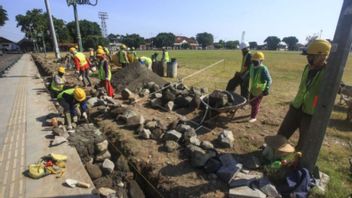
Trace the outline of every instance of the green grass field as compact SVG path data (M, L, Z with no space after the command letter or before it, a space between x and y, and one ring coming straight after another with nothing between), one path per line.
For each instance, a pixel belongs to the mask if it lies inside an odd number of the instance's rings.
M318 165L322 171L328 174L331 178L325 197L346 197L352 193L352 177L349 173L349 169L348 158L352 158L352 124L344 120L346 115L344 109L337 106L331 116L330 126L327 131L327 140L323 147L319 158ZM211 90L216 89L225 89L226 85L228 81L240 67L241 61L241 53L239 50L233 51L232 50L196 51L185 50L183 51L169 51L171 57L176 58L180 67L178 71L178 77L182 78L224 58L223 62L185 81L186 85L191 85L203 87L207 87ZM306 58L298 52L264 51L265 57L264 64L268 66L273 80L273 82L269 98L264 101L264 105L273 107L273 109L281 104L288 104L293 98L297 91L303 69L306 64ZM345 68L343 79L344 82L352 85L352 63L351 58L351 54ZM137 56L150 56L154 51L139 51ZM159 58L161 58L161 52L159 52ZM316 193L313 197L319 197Z

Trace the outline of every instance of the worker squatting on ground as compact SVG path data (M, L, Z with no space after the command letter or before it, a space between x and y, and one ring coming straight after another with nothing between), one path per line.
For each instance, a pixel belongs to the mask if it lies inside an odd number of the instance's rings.
M65 72L65 67L61 66L58 68L58 72L55 76L54 74L50 87L51 92L52 91L54 97L58 97L57 96L64 88L66 81L66 80L64 76Z
M118 53L119 63L123 66L121 67L126 67L129 63L129 62L126 50L126 46L124 44L120 46L120 49Z
M98 71L100 82L100 86L105 88L106 91L108 96L113 97L115 92L111 84L111 68L108 62L106 54L104 50L100 49L98 49L96 55L99 60L99 66Z
M77 52L76 48L71 47L69 51L72 55L73 53L74 63L75 64L77 73L79 73L81 78L82 78L83 85L84 87L86 86L85 79L88 81L88 85L89 87L92 86L89 76L90 61L89 61L83 53L79 52Z
M79 119L83 118L82 117L86 120L88 120L87 111L88 109L86 101L86 94L84 90L82 88L76 87L77 88L73 88L67 89L58 94L57 99L59 103L63 108L64 110L65 120L69 130L72 129L72 122L77 123Z
M170 62L170 59L168 51L167 52L166 47L163 47L162 50L162 56L161 61L164 63Z
M241 69L240 71L235 73L234 77L228 82L226 89L227 91L234 92L236 88L240 85L241 91L241 96L242 96L248 99L249 93L248 94L249 79L249 75L248 71L251 64L251 54L250 52L248 43L244 42L240 43L240 48L242 52L242 58Z
M268 68L263 64L264 58L264 54L261 52L258 52L254 53L251 59L252 60L252 64L249 68L249 81L250 97L251 113L251 117L249 121L250 122L254 122L256 121L256 117L259 111L259 107L263 96L267 96L269 94L269 90L272 83L272 81Z
M319 93L321 85L321 82L324 77L326 70L326 61L330 52L331 44L326 40L318 39L311 42L304 53L307 57L308 64L304 68L299 87L299 89L295 98L291 103L289 110L286 115L278 131L278 135L284 136L285 138L289 139L298 128L299 130L299 138L296 150L300 151L301 150L312 119L312 116L315 112L319 97Z
M143 64L150 70L152 70L152 59L148 57L143 56L139 58L138 57L138 61L142 64Z

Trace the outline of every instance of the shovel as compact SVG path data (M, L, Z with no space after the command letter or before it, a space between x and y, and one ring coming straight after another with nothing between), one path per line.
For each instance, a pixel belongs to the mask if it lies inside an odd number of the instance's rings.
M77 187L88 188L90 187L90 184L82 182L72 179L66 179L65 182L67 185L73 188Z

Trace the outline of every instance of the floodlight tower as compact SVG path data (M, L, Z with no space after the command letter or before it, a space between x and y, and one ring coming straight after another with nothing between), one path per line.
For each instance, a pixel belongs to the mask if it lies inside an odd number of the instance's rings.
M99 18L101 21L102 36L106 38L107 36L107 29L106 20L108 19L108 15L107 12L100 12L98 13L99 17Z

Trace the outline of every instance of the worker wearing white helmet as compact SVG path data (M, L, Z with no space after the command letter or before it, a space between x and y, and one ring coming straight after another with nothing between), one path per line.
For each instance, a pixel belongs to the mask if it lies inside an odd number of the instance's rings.
M249 84L249 76L248 74L249 68L251 64L251 54L249 49L249 45L247 42L243 42L241 43L240 44L240 48L242 52L242 60L241 67L240 71L235 73L234 77L228 82L226 89L227 91L234 92L236 88L240 85L241 89L241 96L248 98L249 94L248 88Z

